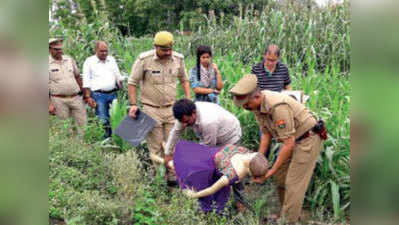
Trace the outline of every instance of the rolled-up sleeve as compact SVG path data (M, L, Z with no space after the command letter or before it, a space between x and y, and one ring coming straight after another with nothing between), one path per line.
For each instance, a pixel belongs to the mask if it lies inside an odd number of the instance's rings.
M176 119L176 121L173 128L169 134L169 135L164 151L165 155L169 155L174 152L174 149L177 141L181 135L184 129L183 124L178 121Z
M132 68L131 73L128 80L128 84L131 85L135 86L139 86L140 81L143 79L144 73L143 62L141 59L137 59L133 65Z
M289 105L281 105L276 107L273 111L272 115L273 121L273 125L275 128L276 132L278 136L277 138L283 140L291 136L293 136L296 130L295 129L294 119L293 112Z
M200 83L197 79L197 74L195 69L194 68L190 70L190 80L191 88L193 88L200 87Z
M90 64L89 59L86 59L83 65L83 71L82 80L83 84L82 87L85 88L89 88L91 87L90 83L91 85L90 78Z

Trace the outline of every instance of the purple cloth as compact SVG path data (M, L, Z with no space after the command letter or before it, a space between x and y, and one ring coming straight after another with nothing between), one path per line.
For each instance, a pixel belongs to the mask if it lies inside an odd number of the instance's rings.
M215 154L220 150L220 147L211 147L187 141L180 141L176 146L173 161L174 159L174 165L180 188L182 189L189 188L194 188L194 190L199 191L211 186L219 179L222 175L215 166L214 159ZM199 199L200 206L205 213L209 212L215 209L217 213L222 213L230 195L230 186L228 185L212 195L205 197Z

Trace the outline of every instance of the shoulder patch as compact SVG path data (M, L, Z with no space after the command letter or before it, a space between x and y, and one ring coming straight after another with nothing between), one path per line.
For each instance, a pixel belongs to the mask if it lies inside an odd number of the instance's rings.
M173 56L177 57L178 58L184 59L184 55L177 52L173 51Z
M275 126L281 129L284 129L286 127L286 123L285 120L279 120L275 122Z
M144 52L140 54L139 54L138 58L141 59L148 58L146 57L153 56L155 54L155 50L150 50L145 52Z

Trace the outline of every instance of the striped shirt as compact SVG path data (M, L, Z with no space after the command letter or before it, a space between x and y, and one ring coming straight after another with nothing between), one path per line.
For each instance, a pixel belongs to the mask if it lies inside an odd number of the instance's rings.
M262 60L262 62L255 64L252 68L251 73L255 74L257 76L258 82L258 86L262 91L264 90L268 90L280 92L284 89L285 86L290 84L291 82L289 74L289 71L286 65L285 65L281 62L277 62L275 70L271 75L270 72L265 69L264 63Z

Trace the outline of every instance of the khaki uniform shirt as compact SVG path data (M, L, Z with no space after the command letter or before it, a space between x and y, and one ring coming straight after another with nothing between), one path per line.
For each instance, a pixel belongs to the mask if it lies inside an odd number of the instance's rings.
M75 78L75 74L79 74L79 70L77 66L75 61L69 56L65 55L62 56L62 60L60 61L54 60L50 54L49 59L49 93L53 95L72 95L76 94L80 92L80 88Z
M128 83L129 84L137 87L141 84L140 94L141 102L144 104L148 104L154 106L163 106L172 105L176 99L177 89L177 77L180 81L182 83L188 80L185 68L183 55L182 55L174 51L170 59L162 63L156 54L154 50L150 50L139 55L132 68Z
M316 119L309 109L291 97L281 93L266 90L262 92L262 99L261 106L259 111L254 112L260 128L263 133L271 134L271 136L281 142L288 137L293 136L297 139L314 126L316 125Z

